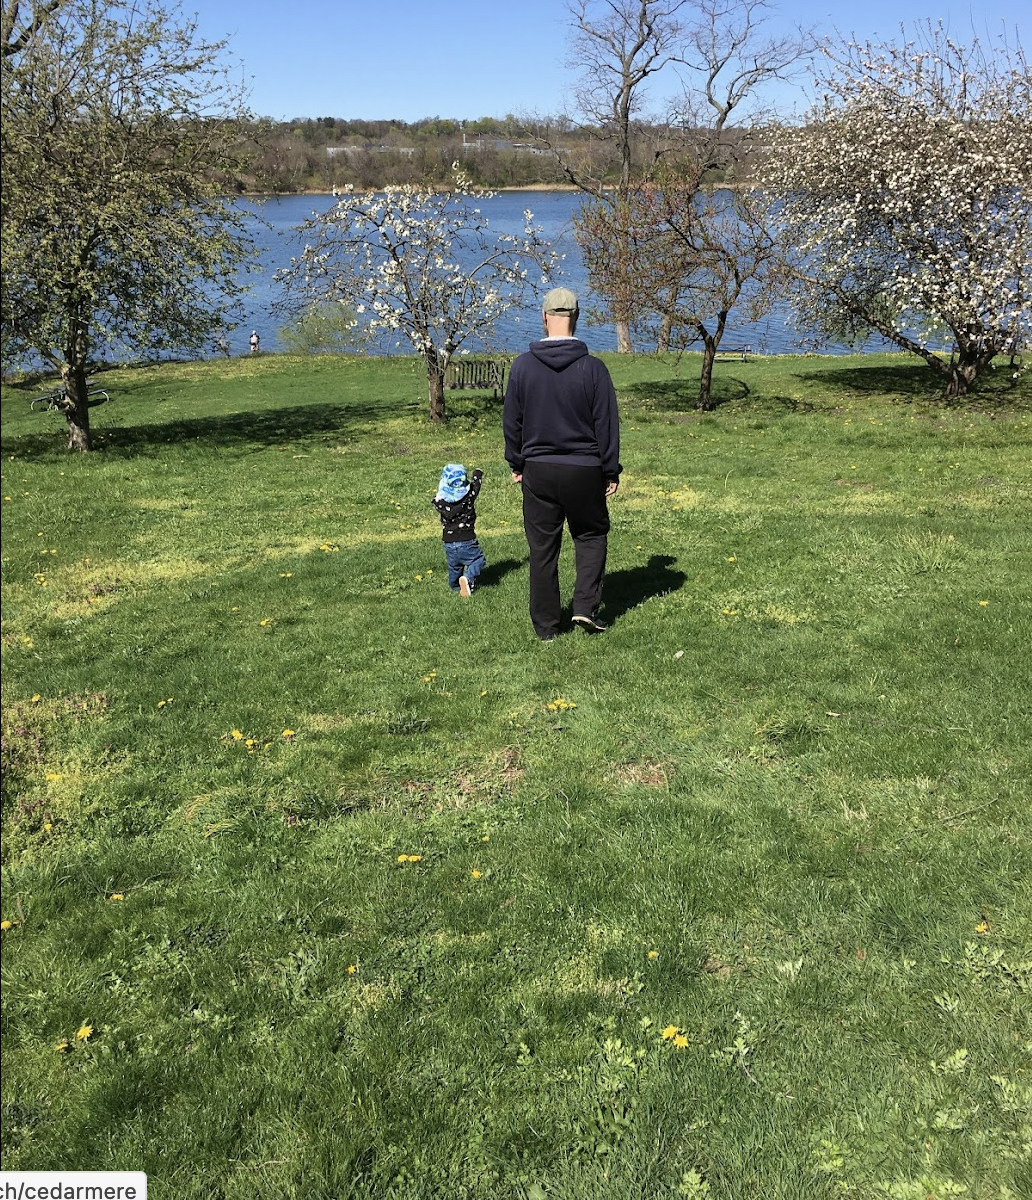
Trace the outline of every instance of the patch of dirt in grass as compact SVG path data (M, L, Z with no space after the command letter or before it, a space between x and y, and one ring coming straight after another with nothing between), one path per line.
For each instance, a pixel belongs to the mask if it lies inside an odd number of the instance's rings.
M428 778L382 779L378 788L379 798L377 803L363 806L417 813L454 811L491 805L512 792L521 782L525 773L520 748L507 745L475 762L460 762L447 777Z
M669 782L668 772L662 764L650 762L622 763L614 769L614 777L618 785L622 787L640 786L651 787L667 787Z

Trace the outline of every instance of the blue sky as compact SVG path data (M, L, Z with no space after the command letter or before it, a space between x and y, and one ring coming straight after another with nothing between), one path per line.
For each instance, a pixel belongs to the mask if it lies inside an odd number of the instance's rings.
M228 37L230 58L240 63L251 90L250 106L257 114L278 120L330 116L348 119L397 119L410 122L429 117L473 119L511 114L555 115L568 106L575 73L565 65L570 32L563 0L525 0L518 4L464 0L269 0L206 0L197 15L201 35L213 41ZM864 0L854 9L844 11L826 0L799 0L784 3L768 27L787 30L798 23L866 38L898 40L900 27L931 17L944 19L959 40L968 41L973 27L983 39L996 37L1004 23L1029 46L1025 0L993 0L987 6L923 0ZM806 94L800 87L772 96L783 112L806 108ZM184 0L183 12L193 12L190 0Z

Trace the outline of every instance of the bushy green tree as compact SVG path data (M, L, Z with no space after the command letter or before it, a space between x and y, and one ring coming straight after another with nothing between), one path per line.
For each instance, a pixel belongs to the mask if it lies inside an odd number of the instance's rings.
M4 354L15 361L41 361L61 374L70 449L91 449L87 379L91 364L108 357L206 350L228 331L231 300L240 291L240 266L250 250L243 216L225 197L240 143L237 118L244 116L242 91L230 81L223 42L209 43L165 0L113 3L104 0L14 0L4 8L2 34L2 147L4 170L2 201L2 314Z
M331 302L316 302L304 309L294 321L280 328L278 332L279 340L286 353L297 355L341 354L357 348L364 338L358 326L358 320L352 308L343 304Z

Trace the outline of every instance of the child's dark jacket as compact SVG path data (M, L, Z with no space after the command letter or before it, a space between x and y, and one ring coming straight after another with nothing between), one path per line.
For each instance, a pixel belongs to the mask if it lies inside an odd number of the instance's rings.
M476 539L475 526L476 516L475 501L481 487L483 471L477 468L471 476L469 490L461 500L452 503L434 498L432 502L440 516L442 524L442 538L444 542L457 542L470 541Z

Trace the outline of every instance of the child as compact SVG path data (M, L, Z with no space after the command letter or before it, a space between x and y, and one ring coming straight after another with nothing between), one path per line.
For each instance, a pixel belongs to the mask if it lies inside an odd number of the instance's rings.
M475 501L480 490L483 473L479 468L468 479L464 465L451 462L444 467L436 495L432 503L440 515L445 555L449 570L448 586L466 599L470 596L480 574L486 565L486 560L475 533Z

